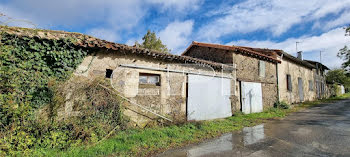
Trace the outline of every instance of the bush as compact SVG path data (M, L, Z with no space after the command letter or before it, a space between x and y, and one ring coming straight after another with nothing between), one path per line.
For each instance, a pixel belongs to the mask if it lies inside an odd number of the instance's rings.
M287 103L283 101L279 101L281 102L277 102L274 104L274 108L285 109L289 109L290 107L291 106Z

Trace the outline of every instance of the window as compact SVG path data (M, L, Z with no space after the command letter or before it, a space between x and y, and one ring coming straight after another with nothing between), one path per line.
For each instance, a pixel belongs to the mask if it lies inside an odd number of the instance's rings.
M265 62L260 60L259 63L259 76L261 77L265 77Z
M313 81L311 80L309 80L309 91L313 91Z
M288 91L292 91L292 84L291 75L287 74L286 77L287 85L287 89Z
M112 76L113 70L111 69L106 69L106 73L105 77L107 78L111 78Z
M157 85L158 87L160 84L160 75L158 74L141 73L140 73L139 76L139 84Z

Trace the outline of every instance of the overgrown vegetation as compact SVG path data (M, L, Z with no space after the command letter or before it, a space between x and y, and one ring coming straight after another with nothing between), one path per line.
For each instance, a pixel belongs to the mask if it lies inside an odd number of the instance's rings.
M166 127L160 127L141 129L136 129L121 131L115 136L105 141L95 145L74 147L62 152L63 151L52 149L42 149L35 151L34 156L72 156L76 157L83 156L148 156L155 153L171 148L179 147L191 143L195 143L210 138L216 137L222 134L247 127L256 125L270 119L284 117L290 113L308 107L318 105L323 102L329 102L349 98L350 94L348 93L338 97L311 102L307 102L300 104L288 109L283 109L283 107L272 108L261 113L255 113L246 115L239 113L231 117L225 119L184 124L182 125L174 125ZM289 104L283 103L286 107Z
M349 73L350 67L350 49L346 45L341 49L340 49L337 55L339 58L343 59L344 62L342 64L342 68L346 70L347 73ZM349 26L345 28L345 36L350 36L350 24Z
M30 38L1 32L0 37L0 120L1 125L0 130L0 156L11 155L27 155L37 148L46 148L62 150L85 143L99 141L114 130L123 127L120 106L119 98L100 86L102 84L108 87L109 84L102 79L96 80L83 80L79 79L80 82L74 82L75 78L65 83L70 77L75 68L79 65L85 56L89 54L89 50L76 47L73 39L68 38L57 40L48 40L36 38ZM72 111L77 111L75 116L65 116L66 112L61 111L68 102L73 101ZM76 85L74 89L66 83L72 83ZM70 100L65 99L68 94L71 95ZM60 116L56 113L62 113Z
M274 105L275 108L282 109L289 109L290 107L290 106L287 102L283 101L279 101L281 102L276 102Z

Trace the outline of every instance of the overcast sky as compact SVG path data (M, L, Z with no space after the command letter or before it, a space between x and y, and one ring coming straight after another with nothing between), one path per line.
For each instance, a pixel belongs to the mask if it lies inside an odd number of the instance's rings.
M132 45L136 40L140 40L148 29L155 31L164 43L171 49L173 54L180 54L193 41L216 43L228 45L238 45L265 48L281 49L294 55L296 51L295 43L299 41L298 50L304 51L304 59L320 61L319 52L322 51L322 63L332 68L339 67L342 61L335 56L339 49L346 45L350 46L350 37L345 37L343 27L350 24L350 0L240 0L234 1L174 0L63 0L56 1L43 0L0 0L0 12L18 21L9 22L9 25L32 27L32 24L17 20L27 20L36 24L38 28L70 31L84 33L115 42Z

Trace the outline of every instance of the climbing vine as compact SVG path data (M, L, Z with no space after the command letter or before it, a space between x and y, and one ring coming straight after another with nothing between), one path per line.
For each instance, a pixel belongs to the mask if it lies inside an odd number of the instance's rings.
M1 36L0 45L1 54L0 55L1 64L0 74L2 75L1 80L1 96L15 94L16 98L12 101L19 102L28 101L31 107L38 108L50 101L51 95L47 85L50 79L54 79L60 81L67 79L75 68L80 64L82 60L90 51L79 48L75 46L72 39L52 40L43 40L38 38L20 37L2 32Z
M13 152L19 152L24 153L29 150L40 144L41 147L51 147L66 148L71 144L70 140L73 137L70 125L49 121L41 121L36 116L40 110L55 103L55 89L57 82L63 82L70 78L71 74L75 69L89 53L89 50L79 47L74 44L75 40L70 38L55 40L49 40L32 37L20 36L4 32L0 32L0 37L0 136L0 156L7 155L17 155Z

